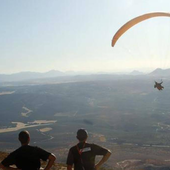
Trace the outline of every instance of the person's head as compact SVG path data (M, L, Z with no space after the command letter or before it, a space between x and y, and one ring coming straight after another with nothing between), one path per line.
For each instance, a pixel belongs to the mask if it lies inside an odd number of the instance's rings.
M77 132L77 139L81 142L82 142L86 141L88 137L88 133L87 130L83 129L79 129Z
M28 131L21 131L18 136L18 138L22 145L27 145L30 141L30 135Z

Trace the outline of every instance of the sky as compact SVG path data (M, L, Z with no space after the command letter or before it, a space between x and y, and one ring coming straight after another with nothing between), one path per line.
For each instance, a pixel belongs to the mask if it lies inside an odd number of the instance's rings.
M136 70L143 71L160 67L163 68L170 68L170 62L168 58L170 58L170 18L166 17L159 17L147 20L135 26L126 32L119 40L114 47L111 47L111 40L118 29L129 20L140 15L151 12L170 12L170 0L0 0L0 74L8 74L26 71L41 72L46 72L50 70L69 71L98 72L116 72Z

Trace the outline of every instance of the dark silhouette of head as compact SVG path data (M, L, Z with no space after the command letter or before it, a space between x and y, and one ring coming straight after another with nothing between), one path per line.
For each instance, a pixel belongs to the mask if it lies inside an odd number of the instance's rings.
M77 139L81 142L87 141L85 140L88 138L88 134L87 130L83 129L79 129L77 132Z
M19 134L18 138L22 145L27 145L30 141L30 135L28 131L21 131Z

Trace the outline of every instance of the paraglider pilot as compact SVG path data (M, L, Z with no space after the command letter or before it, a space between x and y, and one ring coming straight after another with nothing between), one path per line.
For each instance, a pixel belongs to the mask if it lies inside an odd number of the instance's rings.
M162 86L163 81L162 81L159 83L155 81L154 89L155 88L159 89L157 90L161 90L165 87Z

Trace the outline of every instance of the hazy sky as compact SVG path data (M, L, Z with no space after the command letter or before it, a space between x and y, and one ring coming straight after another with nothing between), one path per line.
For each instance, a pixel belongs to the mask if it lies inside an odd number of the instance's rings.
M0 0L0 74L5 73L11 73L23 71L32 71L45 72L53 69L63 71L67 71L71 70L78 71L93 71L95 72L102 71L106 72L111 71L120 71L147 68L166 67L170 67L170 63L168 59L170 56L170 18L157 17L143 22L134 27L121 37L113 49L111 46L111 40L116 31L125 23L129 20L137 16L145 13L158 11L163 12L170 12L170 0Z

